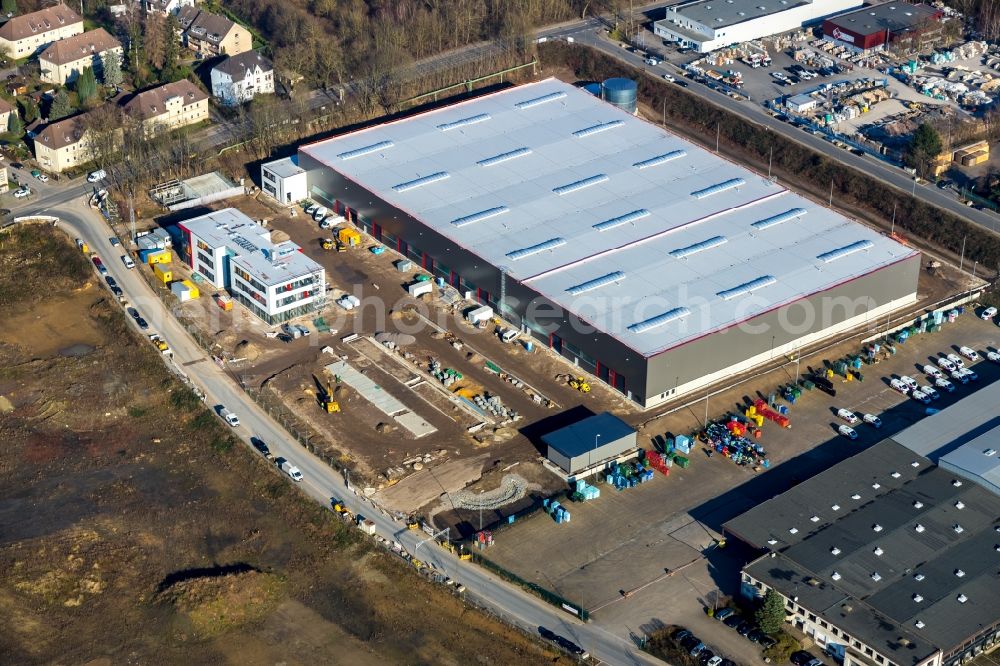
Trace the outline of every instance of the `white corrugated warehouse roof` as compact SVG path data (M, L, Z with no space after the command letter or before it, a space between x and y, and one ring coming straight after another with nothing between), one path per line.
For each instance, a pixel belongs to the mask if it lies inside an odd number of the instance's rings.
M646 356L860 276L913 255L914 251L656 126L643 121L565 82L548 79L302 147L303 151L496 266Z

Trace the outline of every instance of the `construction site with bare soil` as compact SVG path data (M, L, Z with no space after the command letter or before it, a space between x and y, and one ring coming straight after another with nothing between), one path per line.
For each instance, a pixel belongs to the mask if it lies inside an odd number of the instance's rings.
M140 341L71 241L48 226L19 226L5 231L0 249L0 302L6 315L0 323L0 488L0 605L6 622L0 645L6 663L298 663L369 664L396 663L551 663L555 656L522 634L467 606L452 588L435 585L292 488L275 469L236 440L193 393L167 371L153 348Z

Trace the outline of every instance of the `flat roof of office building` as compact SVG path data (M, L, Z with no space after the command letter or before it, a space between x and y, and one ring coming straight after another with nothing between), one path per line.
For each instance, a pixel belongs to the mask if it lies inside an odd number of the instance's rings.
M668 13L675 13L707 27L718 29L783 12L803 5L812 4L811 0L735 0L731 3L724 0L702 0L674 8L667 7Z
M244 269L267 286L284 283L296 278L324 271L323 267L303 253L300 246L290 240L272 241L270 230L259 224L237 209L228 208L180 222L179 226L189 231L214 248L225 247L232 252L230 261Z
M579 456L590 451L597 451L604 447L636 433L636 430L616 416L607 412L591 416L542 436L542 441L568 458Z
M867 6L827 19L832 24L863 35L876 33L885 30L896 33L917 28L927 21L931 20L940 14L940 10L929 5L900 2L889 2L881 4Z
M915 664L939 648L946 651L1000 619L1000 553L997 548L1000 525L1000 498L974 483L962 479L888 438L726 523L725 530L756 547L773 551L745 567L746 573L789 596L799 596L798 604L820 615L900 665Z
M570 84L549 78L305 146L299 150L326 165L645 356L649 356L887 267L917 254L893 240L661 128L640 119Z
M305 173L305 170L300 167L298 163L298 157L296 155L265 163L263 166L280 178L286 178Z

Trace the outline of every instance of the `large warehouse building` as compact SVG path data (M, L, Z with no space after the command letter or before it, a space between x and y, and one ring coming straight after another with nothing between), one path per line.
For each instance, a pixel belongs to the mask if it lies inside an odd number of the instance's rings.
M736 44L786 32L820 21L826 17L861 6L862 0L693 0L667 7L665 19L654 22L654 34L667 40L703 53Z
M748 369L836 333L858 327L916 300L919 253L564 82L548 79L301 147L298 164L307 171L311 197L344 213L375 238L494 309L564 357L648 408Z
M906 37L924 35L940 30L940 21L944 15L943 10L924 4L909 4L905 2L891 2L865 7L825 20L821 29L825 38L861 51L881 49L890 44Z

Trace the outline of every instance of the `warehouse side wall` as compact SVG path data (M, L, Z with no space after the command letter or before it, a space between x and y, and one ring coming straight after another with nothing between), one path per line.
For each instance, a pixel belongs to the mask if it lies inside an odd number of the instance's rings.
M705 336L654 356L649 359L646 407L651 407L707 386L720 380L792 353L823 339L866 324L873 329L889 313L916 301L916 291L921 258L919 254L819 294L756 317L729 329Z

